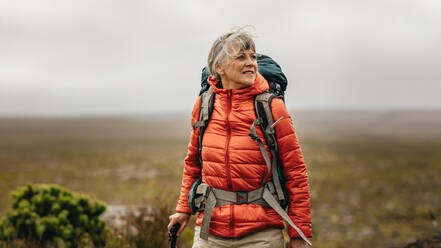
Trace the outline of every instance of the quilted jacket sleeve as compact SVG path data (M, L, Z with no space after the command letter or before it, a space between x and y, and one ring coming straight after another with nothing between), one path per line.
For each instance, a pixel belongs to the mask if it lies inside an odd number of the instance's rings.
M312 237L311 213L309 187L309 183L307 170L301 149L295 133L292 120L282 100L278 98L274 98L271 105L273 116L275 121L283 116L283 118L275 127L276 132L280 158L283 165L283 170L286 181L286 186L289 193L289 197L290 203L288 209L288 214L292 220L302 231L306 237ZM297 237L300 235L292 228L290 226L288 232L290 237Z
M199 129L194 129L192 128L189 141L187 155L184 161L183 173L179 199L176 209L176 212L187 213L192 213L188 205L187 195L192 185L196 180L200 178L201 174L201 169L199 161L198 153L199 143L198 139L199 133ZM199 120L200 104L200 96L196 102L193 109L192 114L191 125Z

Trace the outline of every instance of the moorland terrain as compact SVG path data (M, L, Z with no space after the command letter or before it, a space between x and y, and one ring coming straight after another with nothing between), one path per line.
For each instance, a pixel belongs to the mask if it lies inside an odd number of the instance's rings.
M431 232L433 223L428 217L431 212L440 220L441 212L441 110L363 111L322 110L318 111L297 111L292 114L296 131L306 160L310 182L314 244L321 248L358 247L386 247L399 246L413 239ZM161 194L176 200L178 194L183 164L190 130L189 115L176 113L139 116L30 117L0 117L0 215L5 214L12 202L7 193L28 183L51 183L60 185L74 191L86 193L111 205L131 205L148 204Z

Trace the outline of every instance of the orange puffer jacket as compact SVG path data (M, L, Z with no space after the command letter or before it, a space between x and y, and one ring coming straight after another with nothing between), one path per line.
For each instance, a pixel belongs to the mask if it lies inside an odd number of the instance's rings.
M256 118L254 107L254 97L270 88L262 75L257 74L255 83L248 88L235 90L218 88L216 79L209 78L209 83L213 87L215 95L215 101L212 115L203 137L202 162L202 181L213 187L230 191L251 191L260 187L262 181L268 170L257 142L251 139L249 135L251 125ZM299 144L294 131L291 119L282 100L276 97L271 104L274 120L284 117L275 127L278 145L290 201L288 214L296 225L302 230L306 237L312 237L311 224L309 185L307 171ZM210 233L222 237L239 237L272 226L283 228L282 218L271 208L253 204L232 204L216 207L213 212L210 224ZM190 187L201 176L201 169L198 156L198 141L199 129L192 129L187 156L185 160L180 196L176 212L190 213L187 197ZM199 97L192 112L192 123L199 121L200 103ZM289 235L294 238L299 236L295 230L289 227ZM257 126L256 131L261 140L265 140L262 131ZM201 225L204 213L200 213L195 225Z

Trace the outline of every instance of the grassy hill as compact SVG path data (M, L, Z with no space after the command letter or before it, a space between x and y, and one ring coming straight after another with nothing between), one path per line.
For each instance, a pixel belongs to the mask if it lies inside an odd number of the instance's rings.
M441 111L300 111L293 113L294 124L306 159L310 181L312 202L313 242L316 247L389 247L403 244L432 230L432 223L428 220L429 210L441 216ZM8 192L27 183L57 183L72 190L90 194L110 204L138 204L151 201L159 194L165 193L177 198L190 127L188 114L164 114L145 116L120 116L44 118L34 117L0 117L0 214L4 213L10 205Z

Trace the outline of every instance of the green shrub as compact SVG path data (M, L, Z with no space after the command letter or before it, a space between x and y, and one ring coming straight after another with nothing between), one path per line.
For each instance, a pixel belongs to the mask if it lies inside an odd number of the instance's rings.
M12 208L3 218L0 218L0 247L5 247L13 242L21 242L26 247L30 246L35 247L35 243L40 247L58 247L63 242L65 247L84 247L92 244L96 247L103 247L109 230L105 222L101 221L99 217L106 209L105 204L94 199L93 200L86 196L72 193L65 189L55 185L50 185L38 184L36 185L28 185L10 193L13 199Z

